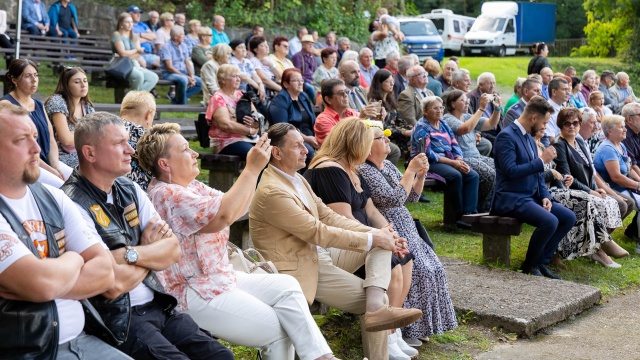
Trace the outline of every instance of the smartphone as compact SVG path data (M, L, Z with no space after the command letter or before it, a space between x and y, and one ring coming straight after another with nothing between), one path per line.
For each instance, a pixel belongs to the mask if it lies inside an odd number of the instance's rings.
M418 139L419 147L419 153L426 153L426 137L423 137Z

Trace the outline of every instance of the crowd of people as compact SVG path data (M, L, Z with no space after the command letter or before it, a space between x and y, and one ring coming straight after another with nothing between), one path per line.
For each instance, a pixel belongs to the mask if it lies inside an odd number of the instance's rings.
M523 273L558 279L548 265L566 269L565 261L585 256L611 269L622 266L612 259L630 255L610 235L640 204L640 107L625 73L585 71L580 80L571 66L562 74L551 70L546 44L537 44L526 76L515 80L513 96L503 105L493 73L483 72L472 90L469 70L460 68L455 56L443 63L401 55L398 43L403 37L396 20L380 8L370 26L370 43L358 52L350 50L350 39L329 32L321 45L316 31L300 28L294 38L276 37L270 45L258 24L245 39L228 39L224 17L215 15L212 29L181 14L148 12L148 22L141 22L141 10L135 5L119 16L112 40L114 55L136 59L130 81L133 88L123 99L119 116L93 110L86 73L79 67L64 67L54 93L42 102L33 97L39 86L38 65L27 59L15 59L9 65L5 80L9 92L0 101L0 133L5 139L0 167L0 304L7 310L0 314L7 340L0 343L0 351L10 357L35 357L50 353L64 359L234 358L217 339L258 349L263 359L337 359L308 310L314 301L361 316L364 355L373 360L414 358L423 340L458 326L444 268L434 250L429 234L404 205L408 202L428 201L422 194L426 177L438 180L449 194L460 227L467 228L463 216L483 212L516 218L535 227L522 268ZM156 112L154 67L162 68L162 77L177 82L174 103L182 103L203 90L212 153L241 156L247 165L227 193L198 182L198 156L175 123L152 124ZM248 212L251 238L256 249L277 267L278 274L247 273L231 266L228 249L229 226ZM640 253L638 211L624 233L637 243L635 253ZM17 325L26 336L15 337Z

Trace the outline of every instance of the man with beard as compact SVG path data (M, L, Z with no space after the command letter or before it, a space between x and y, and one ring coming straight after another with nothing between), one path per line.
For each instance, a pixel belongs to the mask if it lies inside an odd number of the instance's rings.
M36 182L39 176L38 162L40 149L36 141L37 132L25 109L12 105L0 104L0 133L4 140L0 145L3 157L0 163L0 306L3 310L0 314L0 353L2 358L24 359L28 358L89 359L101 360L129 358L98 339L83 332L86 306L86 320L101 323L96 312L84 299L109 290L114 284L114 273L111 266L112 259L97 237L91 236L88 228L74 204L61 190ZM106 327L100 330L107 334Z
M494 151L496 174L496 189L491 214L496 215L513 217L536 228L531 237L526 256L521 268L523 273L556 279L560 278L550 271L547 266L560 241L574 225L576 218L574 213L558 203L553 202L543 177L544 165L552 161L557 156L554 146L547 147L539 158L536 144L532 136L540 131L544 131L550 116L555 110L542 96L534 96L528 102L522 115L513 123L499 133L495 140Z

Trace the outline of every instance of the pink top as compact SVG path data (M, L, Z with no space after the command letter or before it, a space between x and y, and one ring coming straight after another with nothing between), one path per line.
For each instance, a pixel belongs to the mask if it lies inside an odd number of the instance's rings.
M211 222L217 214L224 193L211 188L196 180L192 181L186 188L175 184L168 184L154 178L148 188L149 197L161 218L165 220L179 239L182 255L178 263L161 272L157 272L157 276L168 292L178 299L178 310L183 311L188 309L187 298L187 290L189 286L200 295L203 299L208 301L220 294L236 288L236 278L233 268L228 259L227 245L229 238L229 227L217 233L195 234L202 228Z
M211 140L212 153L219 153L224 147L241 140L245 137L240 134L223 132L221 129L216 128L216 124L213 120L213 115L217 109L226 106L229 110L231 121L236 121L235 111L237 103L242 96L242 91L235 91L236 99L233 99L219 90L210 99L206 113L206 118L211 125L209 132L209 136Z

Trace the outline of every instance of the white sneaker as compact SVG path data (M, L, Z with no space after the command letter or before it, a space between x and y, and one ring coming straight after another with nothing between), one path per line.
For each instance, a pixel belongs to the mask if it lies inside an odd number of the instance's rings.
M401 334L400 329L396 329L395 333L398 347L407 355L412 358L418 355L419 351L415 349L407 344L403 339Z
M390 335L388 335L388 346L389 360L410 360L411 358L402 351L399 347L397 343L396 334L394 333Z
M635 252L636 254L640 254L640 243L636 243Z

